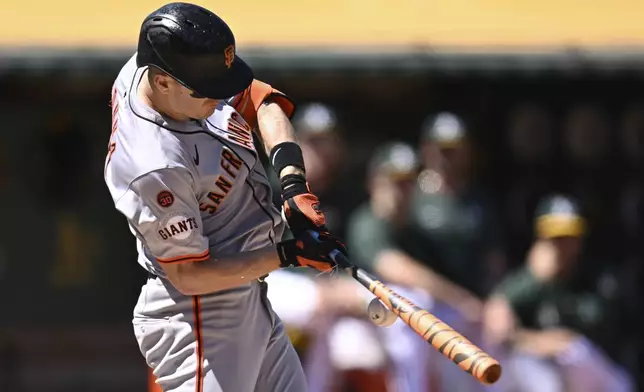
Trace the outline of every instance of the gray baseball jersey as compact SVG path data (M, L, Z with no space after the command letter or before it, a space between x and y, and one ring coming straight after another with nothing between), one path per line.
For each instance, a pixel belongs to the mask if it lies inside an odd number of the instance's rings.
M253 144L251 128L234 108L222 102L211 117L203 121L178 122L161 115L143 103L137 95L137 88L145 73L145 68L137 68L134 56L122 69L114 84L112 95L112 129L104 177L117 209L124 215L137 241L138 261L150 274L134 311L135 333L142 352L165 391L274 391L302 391L304 382L299 361L265 295L265 283L253 282L237 288L207 295L192 297L181 295L167 279L160 264L205 261L270 246L281 238L285 226L280 213L273 205L270 185Z

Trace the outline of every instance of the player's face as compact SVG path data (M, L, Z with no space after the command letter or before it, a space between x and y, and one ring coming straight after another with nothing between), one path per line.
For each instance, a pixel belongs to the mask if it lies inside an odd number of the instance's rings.
M173 80L172 87L168 89L168 94L169 102L175 112L188 118L197 119L205 119L211 116L221 101L203 97L201 97L191 90Z

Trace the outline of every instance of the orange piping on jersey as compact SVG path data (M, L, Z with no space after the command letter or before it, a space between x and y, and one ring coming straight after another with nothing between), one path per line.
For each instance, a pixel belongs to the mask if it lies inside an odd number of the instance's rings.
M249 88L245 89L242 93L237 95L231 103L231 107L232 105L237 111L241 113L245 110L245 107L240 107L241 102L248 102L244 100L248 95L250 90L250 86Z
M199 296L193 296L194 325L196 344L195 351L197 356L196 381L196 392L203 392L203 382L204 378L203 371L204 354L203 349L203 340L201 326L201 307L200 300Z
M198 262L207 260L210 256L208 248L206 251L200 254L190 255L186 255L178 256L170 258L163 259L157 258L156 260L160 263L179 263L194 262Z
M114 135L118 128L118 120L119 104L117 98L117 90L115 85L112 90L111 101L110 100L112 119L112 125L109 144L108 145L108 151L105 163L105 169L110 162L113 154L116 148L116 143L112 141Z
M147 392L163 392L161 388L156 382L156 377L153 372L152 368L148 368L148 387Z

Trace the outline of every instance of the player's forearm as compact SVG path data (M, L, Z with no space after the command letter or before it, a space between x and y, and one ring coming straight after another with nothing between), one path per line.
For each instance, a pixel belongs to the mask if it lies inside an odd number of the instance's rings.
M288 117L277 103L268 103L260 106L257 112L258 123L258 127L267 153L278 144L284 142L296 142L294 129Z
M290 121L280 106L276 103L268 103L270 104L261 105L257 113L259 131L267 154L277 145L284 142L296 142L294 129ZM282 177L288 174L304 174L302 170L293 166L286 166L278 175Z
M275 246L267 248L241 253L235 256L222 259L210 259L206 261L177 265L174 275L168 274L171 281L179 291L186 295L200 295L233 288L246 284L275 270L280 268L280 261Z

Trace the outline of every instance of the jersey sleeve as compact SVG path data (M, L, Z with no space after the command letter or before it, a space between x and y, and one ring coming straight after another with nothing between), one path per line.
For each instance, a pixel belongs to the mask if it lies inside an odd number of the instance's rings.
M194 189L192 176L188 170L176 168L159 170L148 173L133 181L124 196L117 201L116 208L125 215L130 225L154 258L160 263L177 263L203 261L209 258L209 243L202 231L202 224L197 200Z
M275 89L271 85L255 79L247 89L230 100L229 104L234 107L236 111L240 113L246 122L255 130L258 124L257 115L257 111L262 103L269 100L278 104L289 119L293 116L295 109L295 104L290 98L280 91Z

